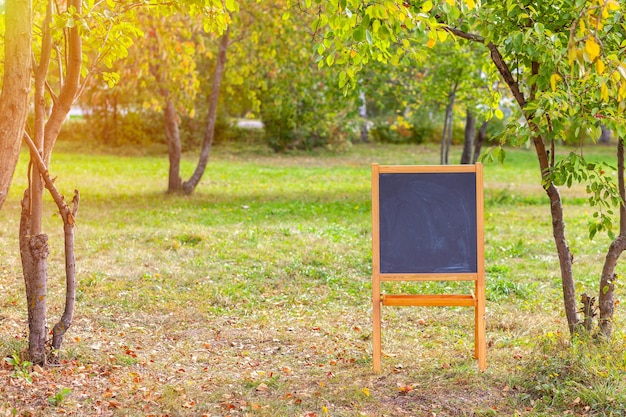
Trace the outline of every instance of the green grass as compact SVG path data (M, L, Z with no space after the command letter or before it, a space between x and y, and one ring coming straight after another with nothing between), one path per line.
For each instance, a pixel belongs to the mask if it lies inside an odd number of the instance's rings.
M485 166L485 246L487 277L488 370L481 375L473 358L473 311L460 308L384 308L383 374L371 372L371 239L370 164L437 164L439 151L436 147L360 145L338 154L321 151L276 156L264 148L227 145L215 147L206 174L193 196L166 196L167 157L158 153L126 157L77 149L61 143L50 168L57 185L68 198L75 187L82 192L75 236L79 285L77 311L57 367L33 371L32 387L19 380L0 389L0 413L11 409L55 416L68 411L81 415L147 415L358 416L407 415L424 416L559 415L569 411L591 415L619 415L624 412L626 340L620 332L610 345L579 342L567 347L566 326L561 304L560 280L547 199L541 190L537 165L532 150L508 150L507 163ZM26 159L24 154L9 199L0 212L0 291L0 354L22 354L25 347L25 304L17 243L19 197L25 186ZM589 242L586 221L592 212L584 203L584 186L563 191L570 244L576 257L575 270L580 289L595 294L608 238L600 236ZM51 242L49 311L51 326L61 313L63 294L62 227L49 199L45 227ZM463 290L466 283L433 283L418 286L404 283L388 284L386 291L443 292ZM612 149L598 147L586 151L592 160L610 160ZM62 386L70 389L55 408L48 401ZM191 154L184 159L183 178L192 172L196 159ZM618 308L617 327L624 326L624 313ZM29 392L27 399L15 393Z

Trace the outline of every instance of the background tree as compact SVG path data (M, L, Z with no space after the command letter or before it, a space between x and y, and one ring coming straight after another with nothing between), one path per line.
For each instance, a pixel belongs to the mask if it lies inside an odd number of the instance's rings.
M470 45L461 45L457 44L452 47L448 45L435 45L426 51L427 58L424 65L425 76L420 85L420 93L424 95L425 99L433 103L437 106L445 108L443 130L441 137L441 151L440 164L450 164L449 153L452 142L453 121L455 109L455 104L459 104L465 115L465 131L463 137L463 152L461 158L461 163L468 163L473 159L475 127L475 117L480 116L482 120L487 118L488 109L500 119L504 116L502 111L498 109L500 96L495 90L489 95L490 88L489 81L482 71L486 61L484 52ZM497 109L494 113L492 108Z
M432 48L425 48L423 56L410 60L405 57L396 66L373 61L359 73L357 89L366 96L373 138L382 142L397 143L419 143L439 140L441 144L441 158L445 164L449 162L448 151L454 135L457 143L463 143L462 163L469 163L480 155L482 141L474 142L475 128L466 125L476 124L475 118L485 121L490 112L501 119L504 113L499 109L491 110L500 100L500 94L489 94L490 86L482 68L485 63L485 53L480 48L463 46L436 45ZM465 135L458 125L462 115L466 123ZM449 106L451 97L458 106ZM483 122L477 130L480 134ZM437 130L443 124L443 131ZM484 138L486 125L482 130ZM398 56L395 51L391 56ZM455 94L450 95L451 88Z
M250 111L258 114L263 121L265 140L272 149L279 152L294 148L309 149L321 146L339 148L347 144L354 134L353 129L359 129L356 124L358 100L357 94L352 94L347 100L342 97L331 74L319 70L310 53L313 17L297 8L289 8L288 1L255 4L251 1L240 14L241 25L233 25L233 29L239 31L232 36L239 41L232 43L231 70L227 90L247 98L251 106Z
M183 192L183 184L180 174L180 165L182 149L179 125L181 115L191 115L195 114L194 101L200 86L196 66L195 55L203 50L205 41L202 34L202 22L198 18L183 14L179 8L165 6L160 12L148 11L141 13L140 18L143 27L147 29L144 37L140 38L132 50L131 54L135 68L146 76L124 80L124 84L133 85L145 92L141 98L145 107L162 111L168 148L169 162L168 193ZM117 65L123 67L128 66L128 60Z

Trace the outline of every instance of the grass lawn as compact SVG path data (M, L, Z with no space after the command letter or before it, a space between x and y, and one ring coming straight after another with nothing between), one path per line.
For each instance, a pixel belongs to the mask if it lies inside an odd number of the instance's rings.
M623 309L617 309L617 331L611 343L570 342L562 307L558 262L552 238L548 201L540 186L538 168L532 151L509 149L507 163L485 165L485 247L487 278L487 371L481 374L473 357L473 310L460 308L383 308L383 373L373 374L371 356L371 164L437 164L437 147L358 145L342 153L317 152L275 155L263 148L222 145L214 148L206 174L193 196L166 196L167 156L159 155L121 156L77 151L60 142L51 167L57 186L69 199L75 187L82 192L76 230L77 271L79 282L77 310L57 364L43 369L14 363L25 357L27 321L18 247L19 197L25 187L26 155L21 160L9 200L0 212L0 289L0 355L16 357L0 366L0 416L353 416L548 416L559 415L620 416L626 414L626 341ZM587 223L593 211L585 203L584 185L563 191L578 289L595 295L608 240L604 235L588 240ZM61 315L64 294L62 223L50 199L45 228L50 237L49 326ZM421 286L388 283L388 291L458 291L463 283L426 283ZM585 152L590 159L611 161L613 148L593 147ZM183 163L183 177L190 176L196 157L189 155Z

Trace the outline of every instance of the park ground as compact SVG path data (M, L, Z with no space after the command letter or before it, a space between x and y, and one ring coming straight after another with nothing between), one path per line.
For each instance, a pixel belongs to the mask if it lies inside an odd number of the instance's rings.
M623 310L618 307L615 338L609 343L569 339L562 307L559 273L547 202L540 185L538 169L531 150L509 150L507 163L485 165L485 245L487 280L487 316L488 370L479 373L473 353L473 310L460 308L384 308L382 373L371 372L371 164L437 164L438 148L418 145L357 145L338 153L322 151L276 155L262 147L227 144L217 146L201 184L192 196L166 196L167 157L138 151L133 157L76 149L74 145L59 143L50 168L58 186L68 197L76 187L82 194L76 229L76 246L79 286L75 319L56 363L44 368L24 364L27 322L18 248L19 196L24 190L27 158L23 155L10 197L0 213L0 259L0 354L6 358L0 367L0 416L473 416L620 416L626 414L626 341ZM594 211L586 205L584 185L562 191L579 292L595 294L608 239L600 235L589 241L586 223ZM63 295L62 225L49 200L45 229L50 236L49 321L60 317ZM428 283L418 286L397 283L384 289L390 292L467 292L463 283ZM612 147L592 147L584 154L591 159L611 161ZM196 157L186 156L183 176L191 173Z

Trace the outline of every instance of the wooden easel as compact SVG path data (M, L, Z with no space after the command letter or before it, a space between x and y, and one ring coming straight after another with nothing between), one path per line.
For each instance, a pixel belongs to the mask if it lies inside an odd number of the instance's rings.
M383 166L372 164L372 214L373 228L372 232L373 248L372 258L373 268L372 284L373 320L373 365L375 373L381 371L381 305L388 306L462 306L473 307L475 311L475 342L474 355L478 360L478 369L483 372L486 368L485 303L484 237L483 217L484 219L483 178L482 165L434 166ZM471 226L471 236L476 238L475 255L475 262L471 267L450 272L442 268L432 271L423 271L416 267L416 273L406 266L401 272L381 272L381 232L380 179L383 174L419 174L421 173L436 174L469 174L471 179L475 178L475 200L468 198L470 204L475 204L476 223ZM381 294L381 283L387 281L474 281L475 285L473 294L447 294L443 295L421 294ZM431 175L427 178L437 178ZM452 200L457 197L453 195Z

